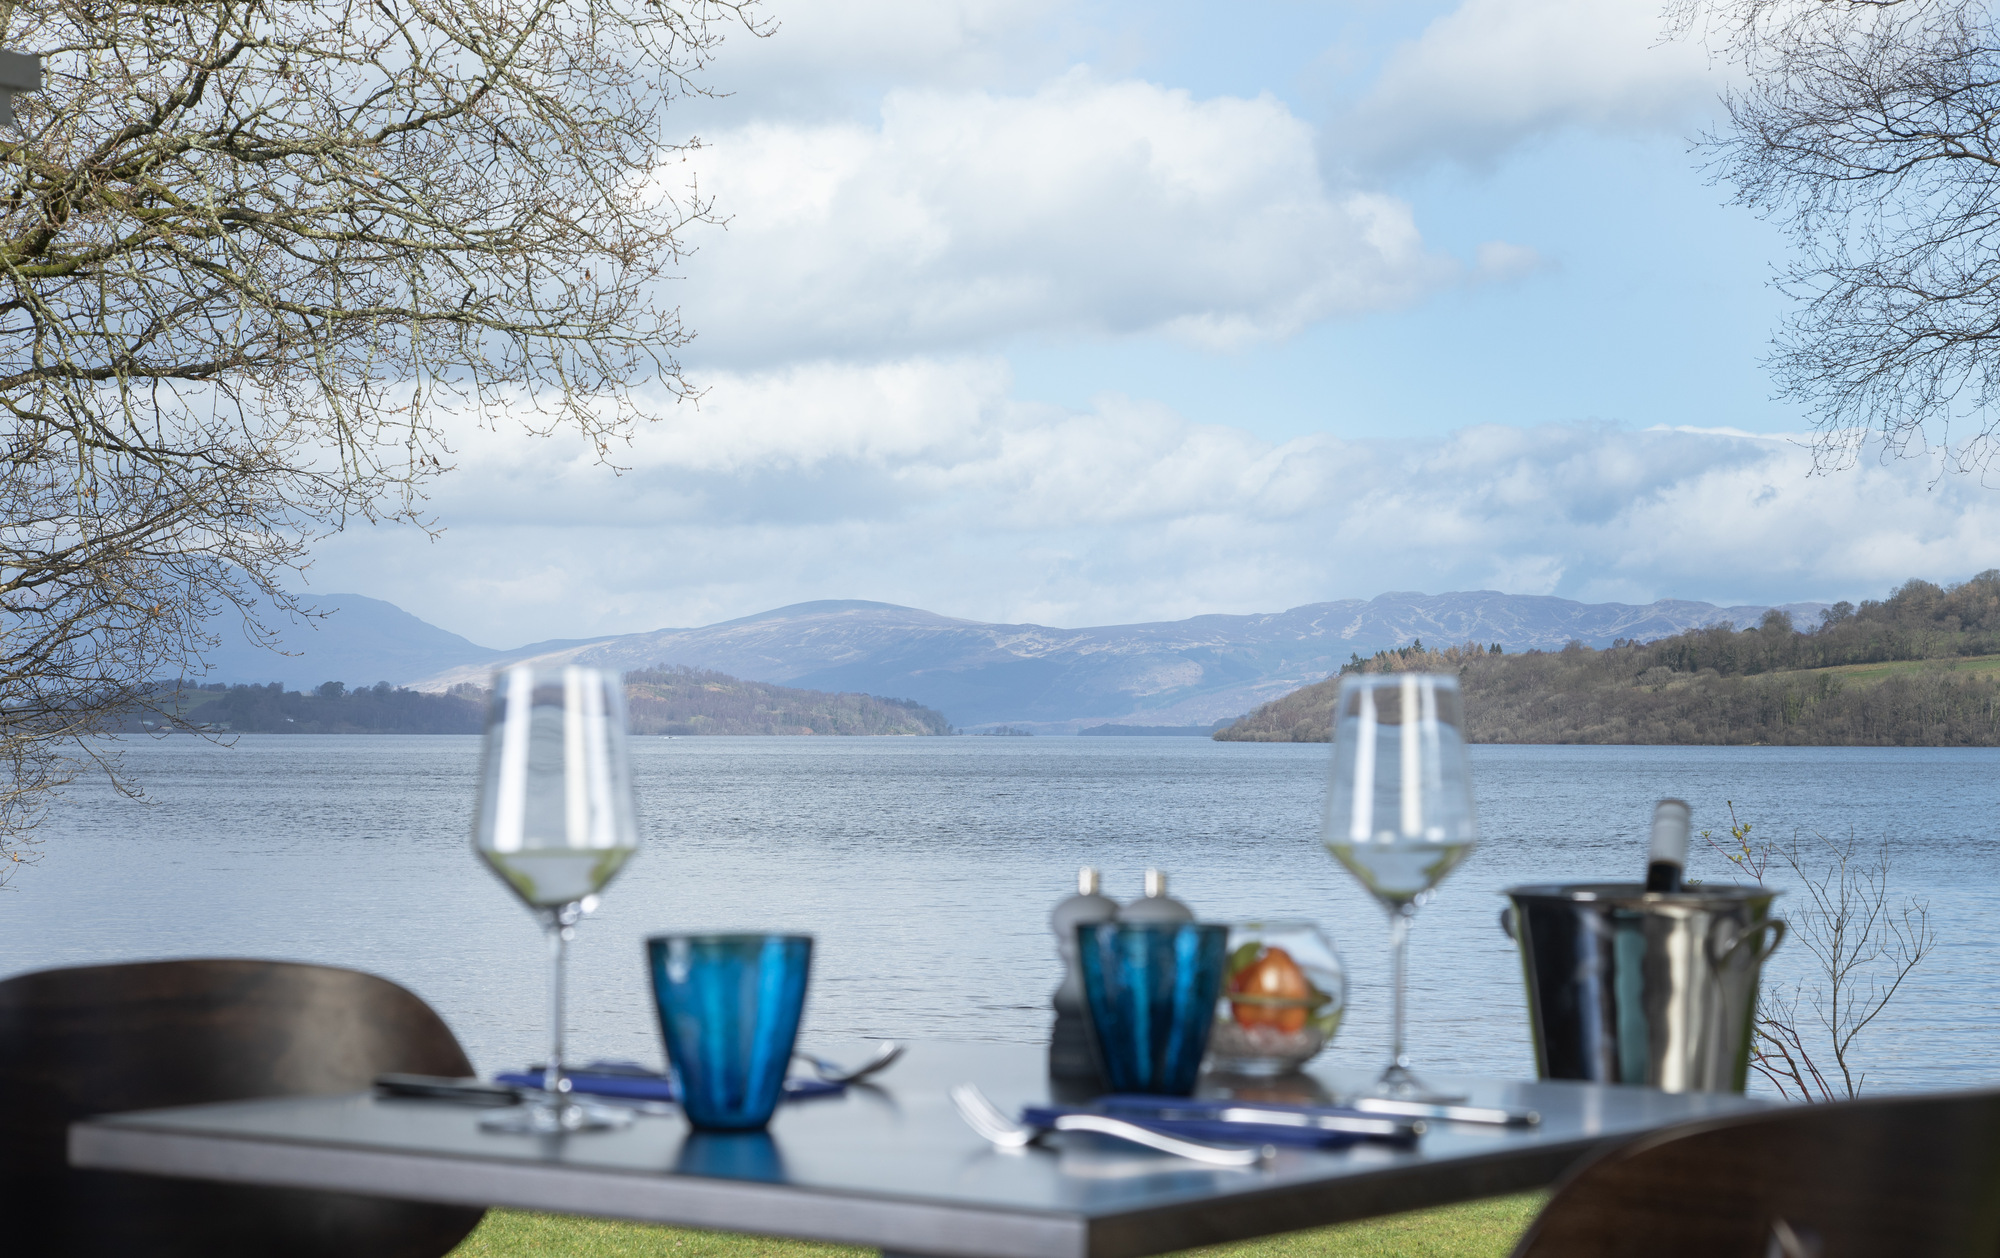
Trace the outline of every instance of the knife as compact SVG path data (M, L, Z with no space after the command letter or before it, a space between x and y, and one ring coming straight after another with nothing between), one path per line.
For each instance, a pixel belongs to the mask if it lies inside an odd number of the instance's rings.
M382 1096L453 1101L465 1104L492 1106L514 1105L522 1100L522 1089L485 1082L475 1078L459 1078L393 1073L377 1075L373 1082L376 1092Z
M1369 1113L1456 1122L1508 1126L1537 1126L1541 1120L1539 1113L1531 1109L1513 1109L1452 1104L1435 1104L1362 1097L1347 1102L1350 1108Z

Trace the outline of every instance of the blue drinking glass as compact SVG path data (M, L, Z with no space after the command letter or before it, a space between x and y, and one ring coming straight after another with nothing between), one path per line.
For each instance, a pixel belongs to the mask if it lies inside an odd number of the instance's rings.
M1224 975L1228 926L1219 924L1110 922L1078 925L1079 958L1091 1028L1106 1082L1112 1092L1187 1095L1192 1092L1201 1065Z
M647 939L650 972L668 1058L679 1079L683 1112L695 1129L741 1131L762 1129L769 1121L782 1092L803 1008L812 948L811 936L775 934L670 934Z

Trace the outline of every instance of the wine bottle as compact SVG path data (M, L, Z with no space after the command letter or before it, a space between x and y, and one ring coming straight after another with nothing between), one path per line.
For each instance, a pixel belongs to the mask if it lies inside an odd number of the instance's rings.
M1681 800L1668 798L1657 801L1652 825L1645 891L1650 892L1677 893L1682 890L1689 839L1691 811L1687 803Z

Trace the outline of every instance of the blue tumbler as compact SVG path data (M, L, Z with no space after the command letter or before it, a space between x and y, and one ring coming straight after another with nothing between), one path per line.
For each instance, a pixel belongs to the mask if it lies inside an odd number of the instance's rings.
M766 1126L782 1093L802 1013L812 949L811 936L775 934L670 934L647 939L651 977L668 1059L679 1080L682 1110L695 1129L746 1132Z
M1219 924L1109 922L1078 925L1079 959L1091 1029L1107 1085L1111 1092L1191 1095L1202 1062L1224 976L1228 926Z

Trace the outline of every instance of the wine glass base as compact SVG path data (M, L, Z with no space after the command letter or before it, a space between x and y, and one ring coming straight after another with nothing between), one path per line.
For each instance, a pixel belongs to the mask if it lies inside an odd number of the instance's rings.
M519 1105L492 1111L481 1117L480 1127L489 1131L547 1135L584 1131L620 1129L629 1125L634 1121L634 1111L621 1107L603 1105L592 1101L571 1099L559 1104L544 1099L527 1101Z
M1467 1099L1465 1095L1446 1092L1432 1087L1401 1065L1390 1065L1374 1085L1358 1095L1366 1098L1391 1100L1425 1104L1453 1104Z

